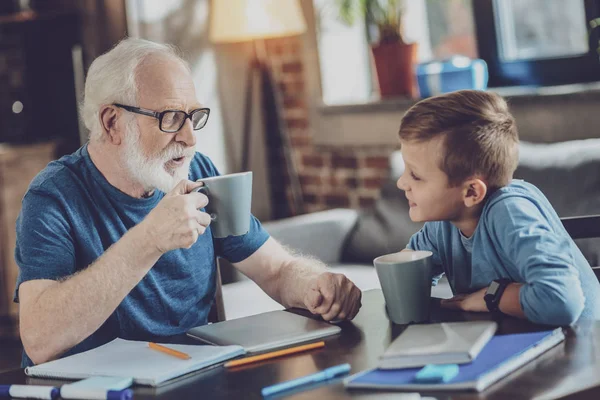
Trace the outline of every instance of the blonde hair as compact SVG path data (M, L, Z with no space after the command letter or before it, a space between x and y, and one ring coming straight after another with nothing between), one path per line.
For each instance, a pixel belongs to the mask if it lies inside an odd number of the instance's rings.
M517 166L518 160L518 133L515 121L508 108L506 101L500 96L492 92L469 90L462 90L422 100L409 109L402 119L399 131L400 139L404 141L427 141L443 135L445 152L440 159L440 168L448 177L450 186L456 186L473 176L481 176L490 189L496 189L509 183Z

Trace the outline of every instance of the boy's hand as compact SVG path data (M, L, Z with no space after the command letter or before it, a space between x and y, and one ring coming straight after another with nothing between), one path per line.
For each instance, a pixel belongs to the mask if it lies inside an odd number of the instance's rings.
M475 292L470 294L460 294L453 297L449 299L441 299L441 306L445 308L473 312L487 312L489 311L485 302L484 297L487 290L487 286Z

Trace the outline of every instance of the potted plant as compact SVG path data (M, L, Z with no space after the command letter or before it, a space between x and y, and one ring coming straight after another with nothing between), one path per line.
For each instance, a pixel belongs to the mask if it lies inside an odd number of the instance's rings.
M414 66L416 61L417 43L406 43L403 38L401 30L402 24L401 20L403 11L403 0L337 0L337 4L340 18L344 23L351 25L359 18L364 18L367 25L367 37L370 43L378 79L381 97L400 96L407 96L414 97L416 93ZM376 38L370 34L372 26L376 28Z

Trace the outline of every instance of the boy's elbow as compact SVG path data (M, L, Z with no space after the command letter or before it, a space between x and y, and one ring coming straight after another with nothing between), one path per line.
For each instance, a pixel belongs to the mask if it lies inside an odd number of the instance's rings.
M536 306L531 306L524 310L526 315L532 322L550 325L555 325L566 326L574 324L580 318L585 306L585 298L582 290L580 286L576 288L566 289L561 291L551 290L539 297L543 300L536 302Z
M558 304L552 307L551 316L545 324L566 326L574 324L579 318L582 312L584 307L583 300L575 304L572 302Z

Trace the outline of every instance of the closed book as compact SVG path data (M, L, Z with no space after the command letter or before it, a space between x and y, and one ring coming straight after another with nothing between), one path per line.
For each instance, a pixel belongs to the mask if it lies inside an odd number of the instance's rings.
M164 345L170 348L187 354L191 358L184 360L150 348L148 342L136 341L130 341L117 338L106 344L91 350L34 366L25 368L26 375L35 377L63 379L83 379L94 376L129 377L137 384L155 386L174 378L217 364L237 356L245 354L245 350L240 346L181 345L173 344Z
M484 347L480 354L472 363L459 365L459 371L457 375L447 382L425 383L419 382L416 377L421 368L406 368L391 370L375 369L364 371L344 379L344 385L349 388L421 391L472 390L480 392L560 343L564 341L565 337L560 327L555 330L529 333L502 335L494 336Z
M492 321L473 321L467 322L441 323L421 325L411 325L399 336L393 341L381 357L378 367L382 369L393 369L413 367L420 367L430 364L462 364L472 362L477 356L486 343L490 340L496 331L498 325Z

